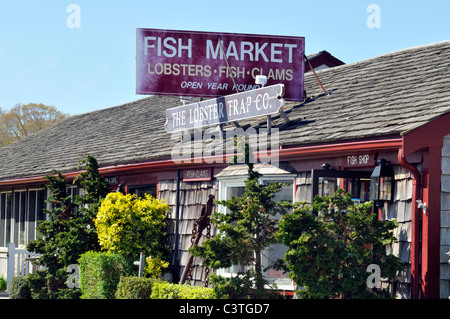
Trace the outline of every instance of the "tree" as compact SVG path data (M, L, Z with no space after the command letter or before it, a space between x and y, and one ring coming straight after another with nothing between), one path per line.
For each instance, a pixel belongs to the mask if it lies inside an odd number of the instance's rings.
M77 255L67 249L68 240L71 229L70 225L73 218L73 212L75 205L72 201L71 196L66 193L66 190L69 185L64 176L59 172L53 170L54 175L45 176L48 181L47 187L51 193L46 202L51 203L52 209L43 211L50 216L50 220L44 221L36 228L39 236L36 240L30 241L27 246L27 250L41 254L38 260L38 264L46 268L29 276L32 283L32 294L39 295L39 298L43 298L54 299L59 297L60 290L66 289L65 282L68 275L66 271L67 266L76 262ZM40 294L37 290L41 290Z
M288 248L285 258L290 275L297 285L303 287L299 292L302 298L380 298L389 297L388 292L384 290L368 287L369 265L374 265L382 271L378 277L392 279L401 266L397 257L386 254L386 245L391 244L395 239L392 230L398 225L395 220L379 221L376 214L371 213L372 202L357 205L352 200L351 194L347 193L342 189L338 189L333 196L315 197L312 207L302 203L290 214L286 214L280 222L278 236Z
M52 106L47 106L43 104L30 103L25 105L21 104L17 104L7 112L0 110L0 147L7 145L32 134L61 120L66 118L68 115L61 112Z
M264 185L259 182L260 174L253 170L253 164L246 160L248 167L248 175L245 185L245 191L242 196L216 202L229 210L225 213L215 212L212 216L211 221L218 233L212 238L208 239L201 245L194 245L191 249L192 255L204 258L204 264L215 269L226 268L236 265L247 266L247 271L238 273L236 277L229 278L213 275L211 282L215 285L215 289L226 290L236 298L252 296L262 298L270 293L264 289L267 282L263 275L263 269L261 256L264 250L278 241L275 236L278 220L274 217L278 214L285 215L290 204L286 201L274 202L273 198L284 184L277 182ZM249 152L247 144L245 150L247 160ZM218 292L219 296L224 293Z
M100 201L107 193L108 185L100 176L98 170L98 163L94 157L87 155L86 159L81 160L80 165L86 165L85 170L75 180L85 187L85 194L72 200L72 196L66 192L70 184L62 173L56 171L45 177L48 181L47 187L51 193L46 202L51 204L52 209L43 211L51 217L37 226L38 238L27 245L27 250L41 254L38 264L46 268L31 276L32 286L36 286L33 293L41 298L55 298L75 296L79 295L79 291L67 289L66 282L68 276L67 267L72 264L76 264L81 254L91 250L99 250L98 240L93 221Z
M75 184L79 179L81 187L84 187L84 195L76 195L75 202L78 206L79 216L77 223L81 228L80 232L86 235L84 246L83 246L84 252L89 250L96 251L100 251L97 232L94 221L97 215L101 202L107 195L109 191L109 184L100 176L98 162L93 156L87 154L85 158L79 162L78 169L84 168L84 171L77 176L74 180Z

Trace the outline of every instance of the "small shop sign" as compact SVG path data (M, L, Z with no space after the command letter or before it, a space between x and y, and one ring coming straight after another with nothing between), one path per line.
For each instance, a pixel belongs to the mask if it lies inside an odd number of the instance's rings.
M212 176L212 168L207 168L205 169L189 169L183 170L183 181L210 181Z
M363 167L372 165L374 162L374 154L368 153L364 153L366 154L350 154L344 157L342 161L342 166L345 167Z
M257 89L250 91L246 91L216 98L184 105L172 108L166 110L166 119L165 128L167 132L171 132L180 131L225 123L255 117L278 113L283 104L284 84L277 84Z

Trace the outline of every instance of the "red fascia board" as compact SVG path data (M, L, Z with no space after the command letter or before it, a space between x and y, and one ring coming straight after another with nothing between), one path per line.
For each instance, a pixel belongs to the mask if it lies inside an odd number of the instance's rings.
M293 148L281 149L279 152L280 160L292 157L302 157L332 155L336 155L347 154L348 152L367 151L396 150L402 147L402 138L393 138L391 139L373 140L341 143L321 145L309 146Z
M405 157L421 149L430 147L436 142L439 144L443 137L450 134L450 112L408 133L403 135L404 141L402 146Z
M363 151L391 150L402 147L402 138L361 141L309 146L281 149L279 151L279 161L291 158L308 157L345 154L348 152ZM189 159L183 160L178 164L171 160L166 160L129 164L124 164L102 167L99 170L102 175L110 175L122 173L128 173L159 170L163 169L167 169L195 167L207 163L213 163L209 165L218 165L216 163L227 163L227 155L219 156L203 157L201 160L197 159ZM0 181L0 186L6 186L33 183L40 182L44 182L44 176L29 177L12 179ZM73 178L82 171L75 171L64 174L68 179ZM255 156L262 158L265 153L255 152Z

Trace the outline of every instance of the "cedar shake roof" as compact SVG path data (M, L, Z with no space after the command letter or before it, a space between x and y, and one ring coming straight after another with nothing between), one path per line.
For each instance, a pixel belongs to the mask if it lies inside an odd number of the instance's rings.
M432 44L397 51L359 62L317 71L318 76L329 95L325 96L312 73L305 74L305 88L307 99L303 102L287 102L283 108L291 122L287 123L279 116L272 116L273 126L280 128L280 146L298 146L355 140L368 138L400 136L450 112L450 40ZM96 157L101 166L139 162L170 158L171 149L174 142L164 129L165 109L181 105L179 97L152 96L118 106L73 116L24 139L0 149L0 180L48 174L53 168L64 172L75 170L81 154L86 152ZM266 121L264 117L239 122L241 126L266 127Z

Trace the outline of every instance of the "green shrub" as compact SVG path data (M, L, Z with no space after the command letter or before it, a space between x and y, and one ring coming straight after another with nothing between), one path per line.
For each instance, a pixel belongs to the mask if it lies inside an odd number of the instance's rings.
M83 294L80 298L87 299L114 299L115 293L121 276L130 275L131 267L124 257L120 255L106 252L99 252L89 251L89 252L82 254L78 262L80 270L80 287Z
M39 270L27 276L27 280L28 286L30 290L31 298L36 299L49 299L50 295L48 291L47 281L47 277L48 273L47 271Z
M31 299L31 295L30 290L27 283L27 279L26 276L16 276L11 279L9 290L9 298L12 299Z
M116 299L150 299L152 291L152 286L156 280L151 278L139 277L121 277L119 282L117 286L117 290L115 294Z
M7 283L6 279L2 276L0 278L0 291L3 291L7 289Z
M381 271L381 278L393 279L402 266L396 256L387 254L386 245L391 244L395 239L393 231L398 225L395 220L378 220L377 214L371 213L373 206L372 202L357 204L353 201L350 193L345 193L344 189L338 189L332 196L314 197L312 206L301 202L291 214L284 215L279 224L278 236L288 248L285 257L290 276L299 287L304 287L299 292L302 298L321 299L327 298L332 299L336 298L351 299L387 298L391 297L386 289L368 288L368 267L372 264L379 266Z
M213 289L204 287L184 285L177 284L173 284L161 281L162 282L154 282L151 295L151 299L215 299L216 296Z

